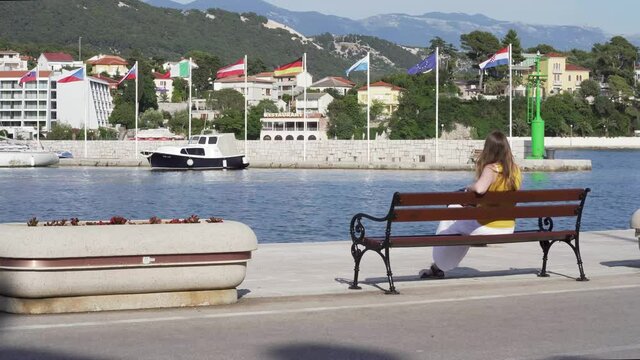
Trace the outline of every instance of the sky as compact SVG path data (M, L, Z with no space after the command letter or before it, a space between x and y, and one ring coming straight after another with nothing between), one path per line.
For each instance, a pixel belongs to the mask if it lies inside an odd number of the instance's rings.
M317 11L321 13L340 16L355 19L359 19L375 15L391 13L401 13L417 15L435 11L442 12L460 12L470 14L479 13L498 20L515 21L533 24L568 25L591 26L600 28L613 35L619 35L640 34L640 0L531 0L527 1L519 0L512 1L498 0L385 0L265 0L273 5L293 11Z

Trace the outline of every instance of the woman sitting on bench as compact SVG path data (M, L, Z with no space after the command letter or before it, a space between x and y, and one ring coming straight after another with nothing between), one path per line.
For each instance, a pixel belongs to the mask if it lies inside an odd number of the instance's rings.
M465 191L473 191L481 195L487 192L511 191L520 189L521 183L521 173L515 162L506 136L501 131L494 131L487 136L483 149L476 163L476 181L465 189ZM516 222L512 219L488 219L484 220L467 220L441 221L435 234L490 235L509 234L514 232ZM430 277L443 278L445 272L457 267L468 251L470 246L435 246L433 250L433 262L430 268L420 271L420 278Z

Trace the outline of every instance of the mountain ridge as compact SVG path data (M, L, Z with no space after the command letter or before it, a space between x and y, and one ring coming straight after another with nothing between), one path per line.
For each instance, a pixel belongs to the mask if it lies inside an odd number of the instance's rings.
M518 31L523 47L530 47L545 43L561 50L569 50L573 48L586 50L591 48L593 44L603 42L609 39L611 35L596 27L569 25L556 25L534 24L494 19L482 14L430 12L421 15L393 14L381 14L357 20L314 12L296 12L274 6L262 0L245 0L241 1L223 0L198 0L183 5L170 0L147 0L151 4L168 3L176 8L187 9L197 6L202 9L217 7L236 12L253 12L292 27L306 36L310 36L327 32L339 35L356 34L373 36L407 46L426 46L431 38L438 36L459 47L460 35L476 30L488 31L499 37L503 37L510 28ZM390 20L391 15L402 27L393 26Z

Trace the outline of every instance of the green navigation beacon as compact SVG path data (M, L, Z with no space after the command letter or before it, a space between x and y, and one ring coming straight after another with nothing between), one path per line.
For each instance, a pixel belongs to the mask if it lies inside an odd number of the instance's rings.
M544 122L540 115L541 99L541 83L545 80L547 76L542 74L540 70L540 54L539 51L535 59L535 72L529 74L526 88L527 106L527 121L531 126L531 152L530 159L543 159L545 151L544 146Z

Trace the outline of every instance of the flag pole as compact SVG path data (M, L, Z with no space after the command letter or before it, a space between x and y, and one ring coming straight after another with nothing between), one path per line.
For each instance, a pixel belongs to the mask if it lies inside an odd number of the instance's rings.
M245 55L244 60L244 70L245 84L244 119L244 142L245 148L244 155L247 156L247 143L248 139L247 135L248 125L247 127L248 121L248 68L247 55Z
M370 106L371 102L370 93L370 69L371 65L370 56L370 51L367 54L367 162L370 163Z
M303 56L303 76L305 76L304 83L304 91L303 120L304 124L303 129L304 129L303 134L303 161L306 161L306 149L307 127L307 75L306 77L307 69L307 56L306 51Z
M435 56L436 60L435 68L436 82L436 96L435 117L435 124L436 130L435 128L436 140L436 162L439 162L439 47L436 47L436 52Z
M188 124L189 139L191 138L192 128L192 58L189 58L189 62L188 66L189 72L189 81L188 79L189 87L189 95L188 106L189 126Z
M513 126L513 112L512 108L513 94L512 70L512 44L509 44L509 138L510 146L512 146Z
M89 103L91 94L90 87L89 77L87 71L86 63L84 63L83 68L85 83L86 94L87 98L85 102L85 109L84 132L84 157L86 158L88 157L87 142L87 130L88 126L89 108Z
M136 70L135 79L135 101L136 99L135 106L135 154L136 160L138 157L138 129L139 109L139 105L138 82L138 76L140 72L138 68L138 61L136 61L135 66L134 64Z
M40 108L39 107L39 72L37 66L35 71L36 79L36 109ZM37 111L36 118L36 137L38 144L40 144L39 137L39 132L40 128L39 121L39 111Z

